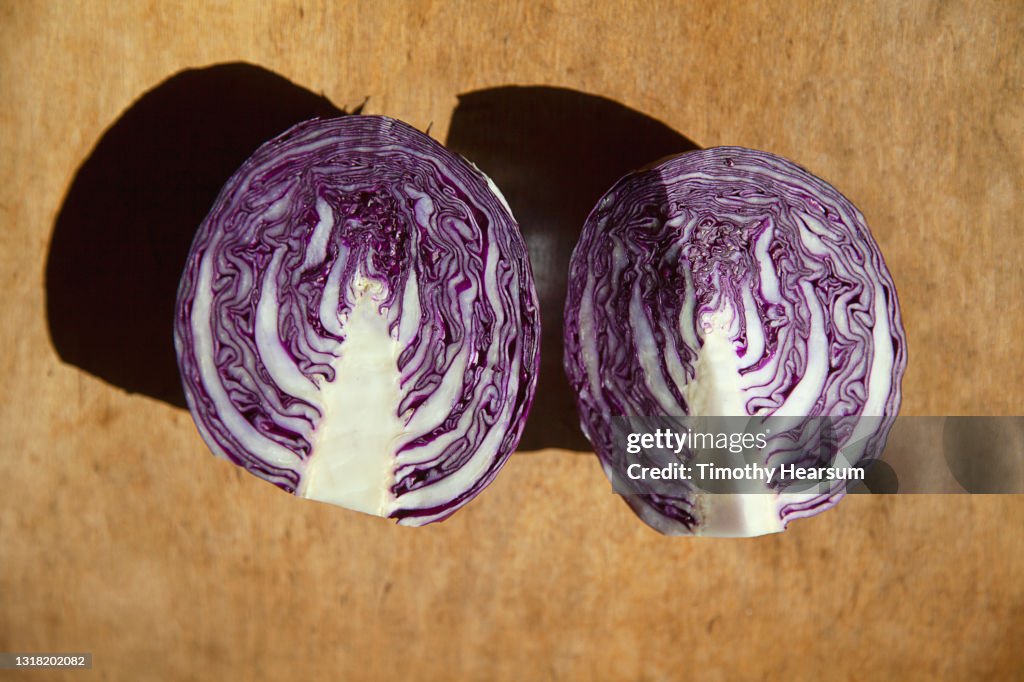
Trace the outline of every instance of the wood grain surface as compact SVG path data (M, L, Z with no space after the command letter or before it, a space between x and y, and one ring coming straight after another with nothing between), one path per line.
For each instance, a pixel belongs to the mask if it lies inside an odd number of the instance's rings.
M699 146L736 144L773 151L806 166L838 187L866 214L898 286L911 360L904 383L904 415L1021 414L1024 410L1021 295L1024 290L1024 5L1018 2L504 2L52 3L0 1L0 361L0 651L92 651L92 672L0 673L0 679L179 680L451 680L1024 679L1024 500L1019 496L859 496L780 535L744 540L664 538L644 527L612 493L593 456L555 447L517 453L488 491L444 524L417 530L288 496L209 455L186 412L160 392L134 388L74 359L74 338L130 338L143 315L87 292L118 266L103 254L112 228L94 208L76 223L80 257L48 271L58 221L103 138L151 91L183 71L227 63L251 64L343 109L389 114L447 140L460 95L507 85L554 86L605 98L655 119ZM173 190L156 156L140 159L154 174L88 194L117 214L118 207ZM197 95L155 112L169 128L207 101ZM261 115L255 100L227 121L207 112L212 131ZM104 162L141 163L122 142Z

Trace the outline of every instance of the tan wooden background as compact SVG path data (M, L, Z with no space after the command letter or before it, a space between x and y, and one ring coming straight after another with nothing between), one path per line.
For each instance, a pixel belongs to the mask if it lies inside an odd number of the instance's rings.
M0 651L92 651L92 673L68 672L63 679L145 680L242 679L449 680L1024 679L1024 500L1020 496L856 497L824 516L794 524L785 534L743 541L662 538L644 526L615 498L592 456L552 450L517 454L486 493L446 523L417 530L289 497L209 456L185 411L112 385L60 359L48 332L44 270L55 220L76 172L108 128L145 92L183 69L237 61L258 65L350 109L369 95L367 111L400 117L444 141L458 93L510 84L555 85L610 98L666 123L701 146L737 144L774 151L807 166L839 187L867 215L899 288L911 359L904 383L904 414L1021 414L1024 410L1023 314L1024 270L1024 5L1018 2L485 2L47 3L2 1L0 14L0 434Z

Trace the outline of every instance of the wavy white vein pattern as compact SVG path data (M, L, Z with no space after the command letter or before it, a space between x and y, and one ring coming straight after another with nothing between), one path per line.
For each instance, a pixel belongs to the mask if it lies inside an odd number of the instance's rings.
M733 146L681 154L656 167L625 176L604 196L589 217L572 258L566 309L565 366L578 397L582 425L608 472L618 464L609 419L617 416L718 414L808 417L831 416L844 443L873 435L883 440L900 403L900 381L906 362L906 344L893 282L860 212L834 188L795 165L776 156ZM708 509L694 494L676 499L630 497L626 499L647 522L666 533L701 533ZM778 497L776 522L780 529L792 518L818 512L837 502L839 492L820 499Z
M395 411L380 421L399 425L388 460L388 483L379 512L413 526L443 519L465 504L490 482L517 445L535 387L538 358L539 318L526 247L506 204L483 174L415 129L385 117L353 116L302 123L259 149L228 183L195 238L179 293L174 336L187 397L201 435L215 453L290 492L300 492L311 461L330 454L315 451L328 419L345 419L324 402L327 395L350 411L359 406L346 399L363 386L332 385L346 352L346 323L353 311L380 316L384 325L375 357L391 365L379 374L394 375ZM349 364L354 375L376 377L364 367Z

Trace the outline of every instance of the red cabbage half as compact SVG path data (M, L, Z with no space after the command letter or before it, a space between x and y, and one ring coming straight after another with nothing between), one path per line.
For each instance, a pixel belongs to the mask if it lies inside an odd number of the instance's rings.
M593 208L572 257L565 318L565 367L577 396L582 425L611 479L623 456L615 446L613 419L629 415L787 417L798 420L828 416L846 422L839 435L882 443L900 406L900 383L906 362L906 343L893 281L860 212L833 187L790 162L773 155L736 147L721 147L682 154L620 179ZM823 494L725 494L629 495L626 502L651 526L666 534L752 535L783 530L789 520L822 512L839 501L845 490L836 487Z
M213 452L289 492L417 526L444 519L477 495L496 475L518 443L537 382L539 317L527 249L507 204L488 178L472 165L404 123L384 117L350 116L302 123L262 146L230 179L195 237L179 289L175 323L175 345L188 403L200 433Z

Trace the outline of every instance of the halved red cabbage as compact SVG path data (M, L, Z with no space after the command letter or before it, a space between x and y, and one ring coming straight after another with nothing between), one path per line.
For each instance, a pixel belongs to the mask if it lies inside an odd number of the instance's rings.
M901 403L900 382L906 363L906 345L894 283L860 212L832 186L776 155L737 147L721 147L685 153L623 177L603 196L588 218L572 257L565 317L565 369L577 394L581 423L610 479L623 461L615 446L612 419L625 416L767 416L799 419L831 417L841 421L839 449L853 438L877 446L883 442ZM628 495L625 501L651 526L665 534L754 535L783 530L791 519L818 513L836 504L845 491L839 484L823 494L792 494L769 487L765 494ZM761 453L762 465L770 464L771 448Z
M539 316L527 250L511 212L496 187L474 166L404 123L377 115L303 122L262 146L229 180L195 237L179 290L175 323L175 344L187 399L200 434L213 452L289 492L417 526L444 519L475 497L496 475L519 441L537 381Z

